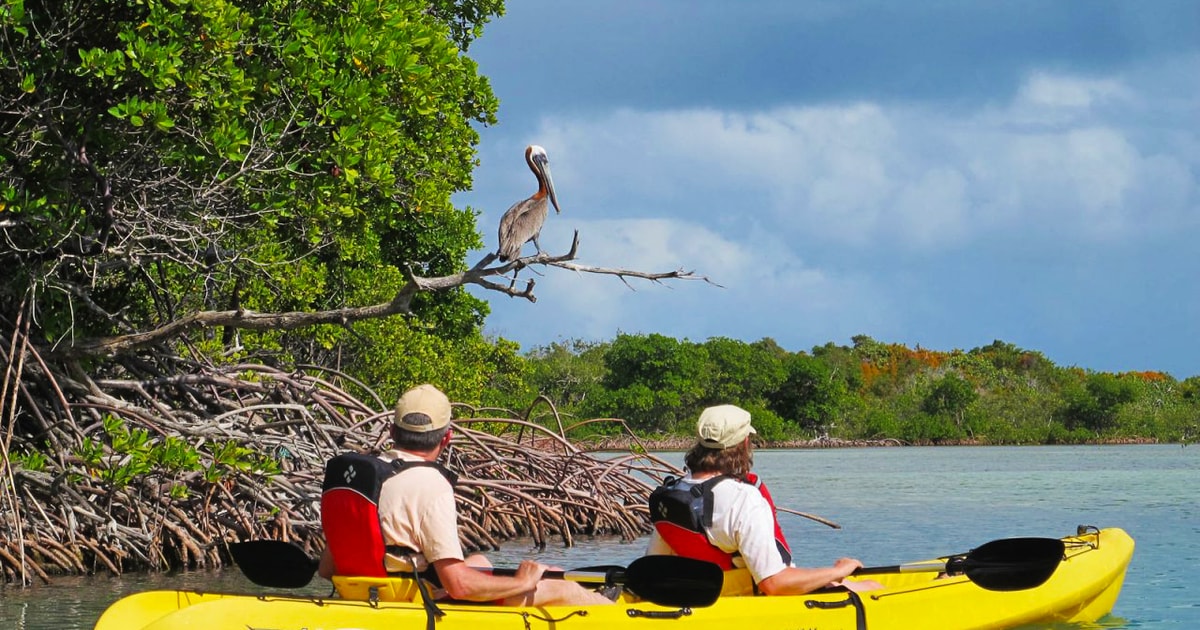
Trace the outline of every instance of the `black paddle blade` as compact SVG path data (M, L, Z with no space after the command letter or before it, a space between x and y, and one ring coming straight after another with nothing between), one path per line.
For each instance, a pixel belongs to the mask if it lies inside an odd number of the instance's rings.
M1041 585L1051 577L1063 559L1066 548L1062 540L1049 538L1012 538L995 540L985 544L963 556L948 559L946 569L948 573L963 573L974 583L987 590L1000 591L1013 591L1033 588Z
M317 569L318 562L310 557L299 547L291 543L273 540L254 540L229 544L231 556L244 575L255 584L276 588L298 588L308 585Z
M595 566L581 567L573 569L571 571L580 572L589 572L611 574L615 571L624 571L626 568L620 565L597 565Z
M628 590L640 597L659 605L675 607L703 607L712 605L719 598L723 585L724 574L720 567L708 562L676 556L664 555L651 555L635 559L625 571L625 585Z

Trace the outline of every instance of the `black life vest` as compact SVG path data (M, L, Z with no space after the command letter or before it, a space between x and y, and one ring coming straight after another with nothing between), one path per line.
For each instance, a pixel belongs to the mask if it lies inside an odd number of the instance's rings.
M378 509L378 505L383 483L400 472L416 467L432 467L439 471L453 486L458 476L436 462L396 460L389 462L374 456L346 452L331 459L326 464L321 497L321 523L338 575L381 577L388 575L383 561L388 550L402 552L401 548L389 549L383 538Z
M712 487L726 480L732 480L753 484L767 501L771 508L774 521L776 545L784 564L791 565L790 547L784 537L775 512L775 506L767 488L754 473L749 473L746 479L739 479L730 475L720 475L696 484L685 482L679 478L669 477L651 493L649 500L650 516L657 532L676 554L695 559L711 562L726 570L733 569L733 558L740 554L726 552L711 543L704 529L712 526L713 504Z

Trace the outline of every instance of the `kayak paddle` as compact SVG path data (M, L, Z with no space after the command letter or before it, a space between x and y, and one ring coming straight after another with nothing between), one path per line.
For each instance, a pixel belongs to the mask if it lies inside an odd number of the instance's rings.
M628 567L606 566L564 571L545 571L543 579L560 579L585 583L622 585L641 598L660 605L675 607L700 607L712 605L719 597L723 584L724 574L718 566L707 562L676 556L645 556L632 561ZM298 588L307 585L317 570L318 562L294 544L273 540L254 540L229 544L229 548L234 561L248 579L258 585L276 588ZM484 568L493 575L514 576L516 569Z
M232 558L241 571L251 582L263 586L275 588L301 588L308 584L317 570L319 561L311 557L302 549L294 544L276 540L252 540L230 544L229 548Z
M991 541L965 554L951 557L944 561L940 560L879 567L866 567L858 569L853 575L906 572L944 572L948 574L965 574L970 581L987 590L998 591L1015 591L1037 587L1049 579L1064 557L1065 546L1062 540L1049 538L1010 538Z

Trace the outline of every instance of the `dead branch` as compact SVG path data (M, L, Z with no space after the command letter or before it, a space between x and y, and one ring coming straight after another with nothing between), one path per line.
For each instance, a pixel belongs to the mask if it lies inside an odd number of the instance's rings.
M93 356L113 356L173 339L197 329L221 327L252 330L292 330L310 326L330 324L344 326L357 321L412 313L410 308L414 295L420 292L443 291L468 284L473 284L498 292L536 302L533 279L529 280L524 288L516 288L515 277L506 284L492 280L526 268L539 267L554 267L581 273L616 276L631 289L629 278L641 279L660 284L665 280L697 280L720 287L708 278L682 269L666 272L651 272L584 265L573 262L578 254L579 234L576 230L570 251L558 256L541 253L523 257L495 266L488 266L497 259L494 253L488 253L470 269L459 273L434 277L421 277L407 270L408 282L393 299L385 303L320 311L302 311L279 313L263 313L242 309L198 312L183 316L153 329L111 337L80 339L68 345L44 350L49 355L70 358Z

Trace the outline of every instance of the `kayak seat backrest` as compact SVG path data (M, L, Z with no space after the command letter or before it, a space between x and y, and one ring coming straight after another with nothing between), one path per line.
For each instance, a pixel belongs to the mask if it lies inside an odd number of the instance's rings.
M376 589L378 602L406 602L421 601L416 580L409 578L387 577L351 576L335 576L332 579L334 587L341 598L346 600L361 601L370 601L372 597L372 588Z
M378 503L383 483L401 469L376 457L354 453L344 453L327 461L321 495L321 523L334 562L336 575L387 577L384 559L386 549L379 518Z

